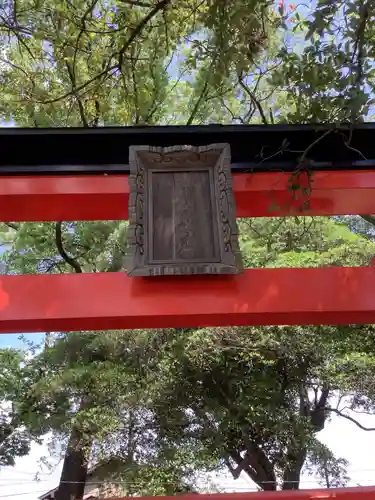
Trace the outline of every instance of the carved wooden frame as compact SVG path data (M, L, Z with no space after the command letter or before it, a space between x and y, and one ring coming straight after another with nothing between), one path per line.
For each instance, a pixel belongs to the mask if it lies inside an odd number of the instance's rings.
M129 276L184 275L197 274L237 274L243 271L243 266L239 247L235 205L232 186L230 144L220 143L200 147L190 146L157 147L151 146L130 146L129 151L129 161L130 167L129 184L130 188L129 207L128 249L125 263L126 271ZM211 179L210 184L213 220L212 227L216 234L215 239L218 249L218 257L207 262L196 261L156 261L152 259L152 255L150 242L152 207L148 198L152 196L152 184L150 174L157 172L179 172L208 171Z

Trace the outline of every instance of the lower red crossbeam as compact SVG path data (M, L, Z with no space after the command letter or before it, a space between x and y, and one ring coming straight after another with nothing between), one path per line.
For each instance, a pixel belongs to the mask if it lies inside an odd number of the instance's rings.
M335 500L374 500L375 496L375 486L361 487L330 489L304 490L283 491L269 492L247 492L219 494L204 494L205 500L316 500L320 499ZM184 495L165 497L138 497L138 500L154 500L157 498L160 500L176 500L176 498L181 498L184 500L197 500L197 494L187 494ZM128 498L125 497L107 500L131 500Z
M104 273L4 276L0 276L0 332L69 331L150 328L252 325L285 325L375 323L375 266L354 268L252 269L239 276L209 276L130 278L123 273Z

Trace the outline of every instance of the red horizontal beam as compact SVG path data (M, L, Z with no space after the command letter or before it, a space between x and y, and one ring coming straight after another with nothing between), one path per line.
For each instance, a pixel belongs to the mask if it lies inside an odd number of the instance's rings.
M282 491L270 492L250 492L215 494L205 494L204 497L207 500L288 500L292 499L299 500L316 500L321 499L350 500L373 500L375 497L375 486L367 487L339 488L327 489L305 490ZM186 494L184 495L179 495L178 498L182 497L185 500L196 500L202 496L197 497L197 494ZM176 496L157 497L160 500L176 500ZM137 500L155 500L156 497L139 497ZM122 498L114 498L108 500L130 500L130 497L124 497Z
M0 177L0 221L112 220L125 220L128 216L128 206L129 190L127 176L109 176ZM312 181L312 191L310 199L310 209L305 215L334 215L375 213L375 171L336 171L324 172L315 172ZM234 188L238 217L252 217L283 216L297 213L309 195L302 196L301 190L297 190L297 200L289 189L290 173L234 174ZM306 176L299 180L302 186L306 186L307 180Z
M0 332L70 331L150 328L252 325L286 325L375 323L375 266L354 268L252 269L238 276L209 276L130 278L123 273L105 273L5 276L0 276Z

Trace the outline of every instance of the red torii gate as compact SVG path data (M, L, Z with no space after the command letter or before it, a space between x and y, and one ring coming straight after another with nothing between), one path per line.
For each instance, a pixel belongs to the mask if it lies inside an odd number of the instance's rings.
M297 214L308 196L310 215L375 214L375 159L358 161L355 150L370 159L375 141L375 126L363 125L350 132L352 149L346 148L341 136L345 132L326 134L327 127L294 126L158 127L119 129L0 129L0 221L113 220L126 220L129 194L127 179L127 147L132 144L149 144L158 145L187 144L200 145L215 142L231 143L234 177L234 188L238 217L265 217ZM375 267L354 268L274 269L253 269L236 276L155 277L151 280L129 278L123 273L90 273L85 274L0 276L0 332L27 332L241 325L375 323ZM322 498L342 500L375 500L375 487L342 489L208 495L208 500L285 500L291 497L306 500ZM314 158L308 160L315 177L303 171L299 177L299 184L312 183L312 193L296 199L290 191L289 179L298 161L295 151L305 148L315 141ZM258 156L266 147L271 151L269 157ZM281 153L271 153L287 143ZM270 205L276 205L278 210L270 211ZM185 500L194 500L189 494L184 496ZM282 160L274 162L275 156Z
M0 145L3 153L0 162L0 221L123 220L127 218L129 191L127 179L128 146L132 144L205 144L215 142L229 142L231 146L234 177L234 189L238 217L265 217L297 214L308 197L310 215L375 214L375 160L358 160L357 150L370 159L375 141L375 126L368 124L357 127L352 134L352 149L345 148L342 136L344 132L327 134L327 127L295 126L239 126L163 127L91 129L0 129ZM50 330L119 329L129 328L285 324L322 324L375 323L375 295L373 291L375 267L341 268L316 269L252 269L239 276L153 278L152 282L142 279L134 280L121 273L9 276L0 277L0 332L33 332ZM288 183L299 156L292 151L304 149L315 141L310 161L314 176L302 171L297 180L302 187L312 181L312 192L295 198ZM287 142L290 146L279 155L272 153ZM264 151L269 151L270 160L264 157ZM278 206L277 210L270 211L270 205Z
M295 500L372 500L375 498L375 487L359 487L331 489L301 490L270 492L259 492L208 494L201 495L207 500ZM181 495L184 500L196 500L197 496L196 494ZM176 500L176 497L156 497L162 500ZM155 500L155 497L142 497L142 500ZM121 499L115 498L107 500L131 500L125 497Z

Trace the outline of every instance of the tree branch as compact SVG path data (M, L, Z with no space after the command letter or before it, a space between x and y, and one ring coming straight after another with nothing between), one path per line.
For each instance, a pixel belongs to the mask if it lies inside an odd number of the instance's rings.
M153 9L143 18L133 31L129 38L122 48L119 52L119 61L118 66L120 70L123 60L123 56L126 51L131 44L140 34L151 19L160 11L166 8L168 4L169 4L171 0L162 0L157 3Z
M57 222L55 228L55 238L57 249L59 253L59 254L67 264L68 264L74 269L76 273L82 273L82 269L80 265L77 260L70 256L69 255L65 250L63 246L62 237L62 222Z
M238 81L241 87L250 98L251 102L256 106L261 117L262 121L264 125L268 125L268 122L264 112L262 106L259 101L255 96L254 94L249 88L243 81L241 76L239 74L238 79Z
M80 31L77 37L75 45L73 61L73 67L72 69L74 78L75 80L76 70L76 61L79 48L79 44L82 36L83 34L86 30L86 23L87 17L91 14L95 7L98 1L99 0L94 0L89 6L81 19L80 24Z
M259 478L257 471L249 464L249 458L246 454L243 459L238 452L233 452L230 457L237 465L237 467L233 467L228 458L226 461L226 464L234 479L238 479L242 472L246 470L246 472L253 481L258 484Z
M152 8L153 6L152 4L148 3L138 0L119 0L121 3L126 4L133 6L141 7Z
M374 226L375 226L375 215L361 215L359 216L367 222Z
M86 116L84 107L83 103L76 90L76 84L75 73L73 69L73 66L67 61L66 60L66 65L70 81L71 81L72 89L72 93L77 101L79 112L81 119L83 127L88 128L89 126Z
M80 85L75 89L75 93L79 92L101 78L106 76L113 71L120 70L123 63L124 54L131 44L140 34L146 25L155 15L169 4L171 0L161 0L139 23L135 28L130 36L118 53L118 63L109 66L96 75ZM65 99L74 93L70 91L53 99L41 101L35 101L43 104L51 104ZM111 60L116 54L112 55L109 60Z
M199 109L201 103L205 96L206 96L208 88L208 77L205 82L202 90L198 98L190 115L188 119L186 124L187 126L191 125L196 116L197 113Z
M323 387L319 400L314 409L310 413L311 423L313 426L315 432L319 432L324 429L325 421L325 412L326 406L330 393L329 387Z
M12 229L17 231L19 228L19 224L10 222L4 222L5 225Z
M272 491L276 490L277 483L276 482L276 478L273 473L269 477L259 462L257 457L253 456L253 454L246 452L244 458L237 452L232 452L230 456L237 465L236 469L232 467L229 461L226 461L228 467L234 479L237 479L243 471L259 486L264 490L268 491Z
M355 93L355 97L358 97L361 87L363 83L363 72L364 54L365 34L366 26L369 16L369 7L367 2L362 2L360 13L360 19L356 35L355 47L352 55L357 54L357 62L355 76L355 81L353 85L353 89ZM353 124L358 117L359 113L360 109L359 110L356 100L355 103L352 107L351 112L351 120Z
M375 431L375 428L369 428L365 427L353 418L341 412L340 410L329 407L328 407L324 409L326 410L324 411L329 411L334 413L352 422L353 423L362 430L367 431Z

